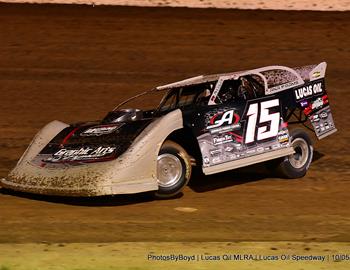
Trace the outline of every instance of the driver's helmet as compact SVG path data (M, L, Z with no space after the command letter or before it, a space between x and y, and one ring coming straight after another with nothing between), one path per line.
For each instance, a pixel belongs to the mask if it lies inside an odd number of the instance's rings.
M221 96L221 100L222 102L226 102L234 100L235 96L235 91L233 86L231 85L227 87L223 92Z
M257 98L257 96L256 92L252 88L249 82L246 78L242 77L239 79L241 80L241 84L238 89L238 96L244 98L244 99L248 99Z

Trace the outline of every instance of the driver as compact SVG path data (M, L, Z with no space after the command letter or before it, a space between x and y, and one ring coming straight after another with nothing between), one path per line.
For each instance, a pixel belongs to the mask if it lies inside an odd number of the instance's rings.
M241 80L241 84L238 89L238 97L242 98L246 100L254 98L257 98L257 96L255 92L251 87L249 82L246 78L242 77L239 79Z
M223 103L231 101L233 101L235 97L235 93L234 89L232 85L229 85L227 89L226 88L221 97L221 99Z

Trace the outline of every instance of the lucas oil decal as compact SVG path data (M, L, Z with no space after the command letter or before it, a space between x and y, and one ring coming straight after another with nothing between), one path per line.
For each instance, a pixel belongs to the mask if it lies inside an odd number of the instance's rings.
M322 82L317 82L319 83L316 83L304 86L294 90L295 96L297 101L302 99L310 97L314 95L321 94L323 91L323 86Z
M78 161L82 161L96 159L104 157L109 155L113 153L116 149L116 147L99 147L95 148L87 147L80 147L82 148L72 150L66 149L61 149L55 153L49 158L44 161L51 162Z

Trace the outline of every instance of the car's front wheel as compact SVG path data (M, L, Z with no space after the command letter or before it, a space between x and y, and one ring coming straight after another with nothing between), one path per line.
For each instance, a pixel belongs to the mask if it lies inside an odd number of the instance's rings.
M187 184L190 179L192 169L189 156L183 147L173 141L167 140L163 144L158 155L157 162L157 177L158 189L155 193L156 198L169 198L174 196L181 192L182 190Z

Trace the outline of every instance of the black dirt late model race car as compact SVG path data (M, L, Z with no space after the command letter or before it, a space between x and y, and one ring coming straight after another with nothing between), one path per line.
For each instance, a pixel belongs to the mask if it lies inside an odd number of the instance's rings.
M293 128L295 124L304 125L309 120L317 137L320 140L336 131L329 104L324 82L326 63L294 68L280 66L270 66L252 70L223 74L200 76L161 86L129 99L111 112L101 121L68 125L58 121L54 121L45 126L35 137L26 151L6 179L1 179L1 185L6 188L15 190L42 194L72 196L91 196L134 193L149 191L154 191L157 197L165 198L173 196L181 191L190 179L193 165L200 166L204 174L208 175L262 162L269 161L280 176L288 178L300 178L306 174L313 157L313 149L311 139L302 128ZM142 110L139 105L147 107L156 100L158 105ZM138 108L130 108L130 104L138 100Z

